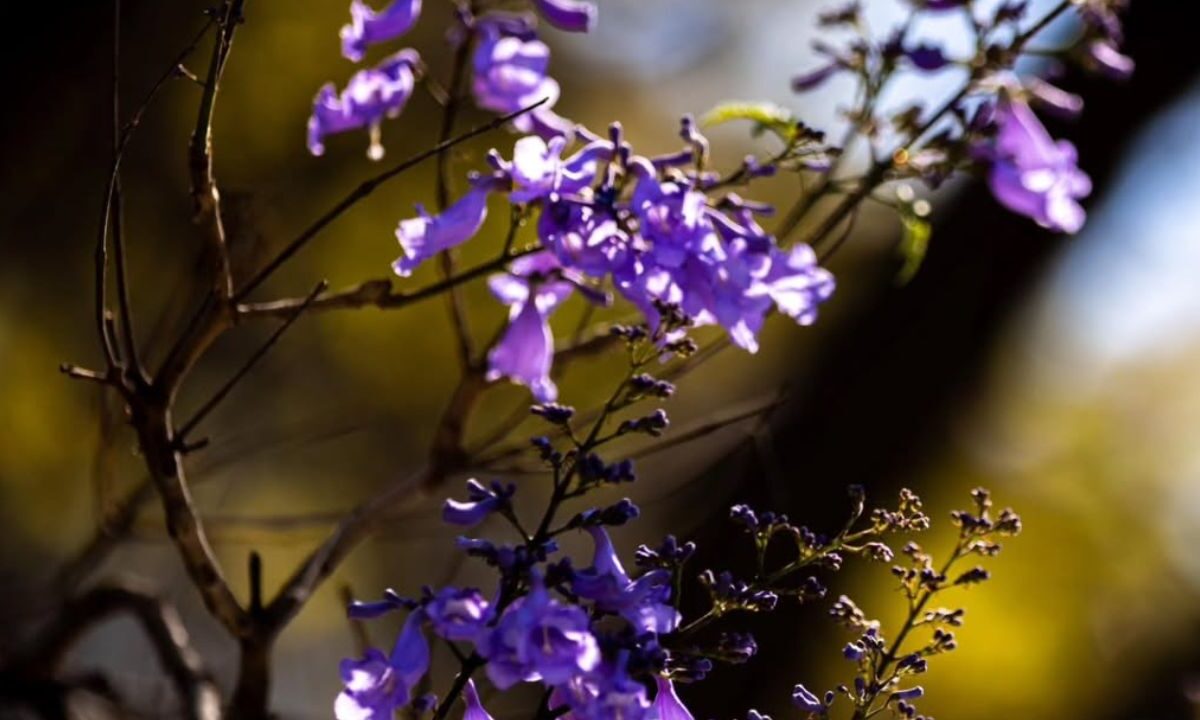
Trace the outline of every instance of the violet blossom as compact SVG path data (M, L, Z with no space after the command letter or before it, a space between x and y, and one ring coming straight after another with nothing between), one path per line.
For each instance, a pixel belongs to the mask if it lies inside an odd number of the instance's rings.
M510 605L490 632L482 636L477 644L477 651L488 660L486 671L493 684L503 690L519 682L541 680L549 685L558 685L595 668L600 660L599 647L589 628L589 618L581 607L561 603L550 596L540 576L535 573L530 592Z
M401 221L396 231L396 235L404 254L392 264L394 272L401 277L407 277L421 264L437 254L458 246L475 235L480 229L487 216L487 198L494 186L493 182L487 180L475 182L470 190L441 214L436 216L429 215L422 205L417 205L418 217Z
M494 482L491 488L487 488L472 478L467 481L468 501L464 502L448 498L443 504L443 521L450 524L471 527L480 523L490 514L507 507L515 489L512 485L506 487Z
M693 720L693 716L677 695L674 685L670 679L660 676L656 676L657 693L652 706L651 714L658 720Z
M513 113L545 99L545 103L513 120L514 127L523 133L535 133L546 138L571 134L573 125L549 109L557 102L560 92L558 82L548 76L550 50L546 44L537 38L531 17L493 14L479 19L476 25L478 39L473 58L473 72L472 91L479 107L501 114Z
M989 175L989 184L998 201L1012 211L1028 216L1044 227L1061 232L1076 233L1082 226L1087 215L1076 199L1088 196L1091 190L1091 179L1076 166L1076 148L1067 140L1055 142L1027 104L1014 100L1003 100L996 109L997 136L991 153L993 162Z
M553 402L557 397L557 387L550 376L554 352L554 339L548 323L549 316L574 292L575 285L557 275L560 266L552 254L543 252L521 258L514 262L509 274L493 276L488 283L494 295L510 307L509 325L500 340L488 355L487 380L493 381L506 377L529 388L538 402Z
M593 3L582 0L533 0L535 6L542 17L554 27L571 32L588 32L594 28L597 16L597 8Z
M679 613L668 603L671 591L671 574L665 570L651 570L636 580L631 580L623 568L607 533L602 527L587 527L595 544L594 560L591 567L575 573L572 583L572 592L581 597L595 602L598 609L619 614L642 632L665 633L672 632L679 623Z
M334 712L338 720L390 720L396 710L411 702L413 688L429 669L430 659L429 646L421 631L424 614L418 610L409 615L390 655L386 656L377 649L369 648L361 660L344 659L341 664L341 672L344 688L335 701Z
M471 588L458 589L446 586L430 599L424 607L433 631L439 636L450 641L474 641L485 628L493 613L491 605L478 590Z
M368 46L388 41L400 37L409 31L416 22L421 12L422 0L393 0L385 9L378 11L373 9L362 0L352 0L350 8L351 22L343 27L340 32L343 56L354 62L361 62Z
M365 128L370 132L369 159L378 160L383 157L384 150L380 141L380 126L384 118L394 118L402 111L412 94L421 57L413 49L404 49L386 59L377 66L357 72L339 94L333 83L324 85L316 95L312 114L308 122L308 148L313 155L320 156L325 151L324 140L327 135Z
M464 711L463 720L494 720L484 707L477 691L473 680L468 680L463 690L463 697L466 707Z

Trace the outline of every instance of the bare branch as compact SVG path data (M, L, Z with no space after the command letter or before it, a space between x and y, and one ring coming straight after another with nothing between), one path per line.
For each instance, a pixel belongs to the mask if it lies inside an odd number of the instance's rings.
M536 247L503 254L492 260L416 291L406 292L393 290L391 279L384 278L367 281L353 288L317 297L308 308L313 311L374 307L387 310L398 309L437 295L447 290L501 269L511 261L540 250ZM268 302L243 304L237 306L237 314L242 317L288 317L306 301L302 298L290 298Z
M176 436L178 440L183 441L197 425L204 420L254 367L275 345L285 333L313 302L320 293L327 287L328 283L322 279L304 300L275 331L247 360L237 372L181 427Z

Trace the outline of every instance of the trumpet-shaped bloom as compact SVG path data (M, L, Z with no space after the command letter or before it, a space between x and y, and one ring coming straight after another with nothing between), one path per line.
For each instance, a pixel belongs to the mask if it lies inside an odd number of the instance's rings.
M679 620L679 614L668 602L671 590L671 574L664 570L651 570L635 581L630 579L621 564L607 532L601 527L587 527L595 543L595 552L592 566L576 573L572 583L572 591L580 597L594 601L599 609L619 614L643 632L665 633L674 630Z
M679 698L670 679L659 676L656 677L657 693L651 709L651 714L658 720L693 720L693 716Z
M425 609L433 630L440 637L453 641L474 641L484 629L493 612L490 604L478 590L447 587L440 591L426 604Z
M389 657L372 647L361 660L344 660L340 666L344 688L335 701L334 711L337 720L390 720L397 709L411 702L413 688L429 669L430 659L429 646L421 631L424 613L412 612L406 622Z
M343 56L354 62L361 62L368 46L394 39L408 32L416 22L421 12L422 0L393 0L384 10L376 11L361 0L352 0L350 8L351 22L343 27L340 32Z
M557 388L550 375L554 352L554 340L548 323L549 315L571 295L575 286L557 274L560 267L551 253L539 253L519 259L513 263L511 274L494 276L488 281L493 294L511 308L509 324L503 336L489 354L487 378L492 381L506 377L529 388L538 402L553 402L557 397Z
M480 20L478 27L478 41L474 55L472 91L479 107L501 114L513 113L545 99L544 105L514 119L513 124L519 131L549 137L568 134L574 127L550 109L557 102L560 92L558 82L548 76L550 51L547 45L536 37L531 18L502 16Z
M320 89L314 101L313 112L308 122L308 147L311 153L318 156L324 153L324 140L327 135L367 128L372 136L367 156L378 161L384 152L379 140L380 126L384 118L394 118L401 112L411 96L420 59L415 50L405 49L388 58L374 68L361 70L352 77L344 90L339 93L331 82Z
M476 689L473 680L468 680L463 691L463 696L466 707L462 720L493 720L492 716L488 713L484 707Z
M493 684L503 690L519 682L541 680L548 685L558 685L595 668L600 660L600 651L596 640L589 630L589 618L581 607L561 603L551 597L539 576L535 576L531 592L510 605L492 631L480 639L476 650L488 660L486 671Z
M468 493L468 500L464 502L451 499L445 501L443 507L443 520L450 524L470 527L479 524L490 514L506 507L515 489L511 486L506 488L496 483L489 489L474 479L469 479L467 483Z
M1054 141L1028 105L1014 101L1005 101L998 107L996 120L998 128L989 180L990 189L1000 203L1011 210L1029 217L1042 226L1059 232L1076 233L1082 226L1087 215L1076 199L1088 196L1091 190L1091 179L1076 166L1076 148L1068 141Z
M393 263L393 269L398 276L407 277L423 262L439 253L457 246L474 236L482 226L487 214L487 198L490 188L484 183L478 183L469 191L439 216L430 216L421 205L417 205L418 217L401 221L395 232L404 254Z

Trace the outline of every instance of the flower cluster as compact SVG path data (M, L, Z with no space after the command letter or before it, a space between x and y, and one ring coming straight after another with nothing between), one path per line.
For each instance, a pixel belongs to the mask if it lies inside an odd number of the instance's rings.
M513 262L507 274L491 278L492 293L510 308L510 327L489 354L489 379L505 377L528 386L539 402L553 401L558 393L550 377L553 342L547 319L575 291L594 303L608 303L608 286L642 312L652 330L659 326L663 303L679 308L695 325L720 325L735 344L753 353L758 347L757 336L768 314L777 311L804 325L815 321L818 306L833 293L834 281L805 244L784 249L754 219L771 208L730 194L718 196L708 191L715 179L701 168L708 143L688 117L683 120L681 133L688 145L680 152L660 157L638 156L623 139L620 124L614 124L606 139L578 130L588 141L568 155L566 138L543 139L532 134L517 141L510 161L494 151L490 156L492 173L474 178L471 189L442 215L403 221L397 233L404 253L395 268L402 275L437 253L461 244L478 230L486 215L485 193L503 191L520 214L537 213L538 250Z
M961 0L914 0L913 14L966 14L976 38L972 57L952 58L936 40L912 38L912 21L880 39L865 34L858 0L821 17L822 25L832 30L847 29L855 34L842 48L819 42L815 48L827 58L822 66L795 77L792 85L797 92L811 90L837 74L855 74L865 88L863 106L852 114L871 140L880 141L890 127L899 138L889 171L896 178L917 177L935 187L958 170L980 164L999 203L1055 232L1075 233L1082 227L1086 215L1078 201L1091 192L1090 178L1078 168L1076 150L1068 141L1054 141L1032 110L1031 104L1057 116L1075 117L1083 110L1083 100L1035 76L1019 76L1015 66L1035 33L1071 6L1068 2L1026 31L1028 2L1005 2L986 13ZM1117 14L1126 0L1084 0L1075 4L1080 22L1076 38L1054 56L1116 80L1127 79L1133 73L1134 61L1120 53L1121 27ZM956 67L968 71L968 82L949 104L931 115L916 103L888 118L875 118L872 109L887 80L900 68L928 74ZM941 131L926 140L925 136L937 128Z
M551 110L561 93L558 83L548 75L549 47L537 37L537 24L535 15L492 12L476 15L474 5L462 4L456 9L457 24L450 35L455 43L474 50L471 59L471 90L478 107L506 115L541 102L534 110L515 119L514 125L520 132L535 132L548 138L572 133L572 125ZM367 129L371 137L367 155L374 160L382 159L381 124L384 119L397 117L407 104L424 69L418 52L407 47L377 64L356 73L340 93L332 82L319 90L308 125L308 149L315 155L323 155L325 136L357 129ZM351 0L350 21L340 32L343 56L354 63L361 63L370 47L391 42L408 33L416 25L422 11L422 0L392 0L383 10L376 10L361 0ZM541 16L554 27L573 32L586 32L595 25L596 7L581 0L535 0L534 5Z

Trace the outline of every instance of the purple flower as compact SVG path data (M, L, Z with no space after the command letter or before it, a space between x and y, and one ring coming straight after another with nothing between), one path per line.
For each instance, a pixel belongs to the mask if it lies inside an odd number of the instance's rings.
M644 574L636 581L631 580L623 568L607 533L602 527L587 527L595 543L595 552L592 566L576 573L572 583L572 591L580 597L594 601L598 609L619 614L643 632L665 633L673 631L679 620L679 614L668 602L671 590L671 574L665 570L653 570Z
M384 10L376 11L361 0L352 0L350 9L351 22L343 27L340 32L343 56L354 62L361 62L368 46L392 40L408 32L416 22L421 12L422 0L395 0Z
M545 103L534 110L516 118L512 124L523 133L533 133L546 137L570 134L573 126L550 110L559 97L560 89L558 83L548 76L549 47L537 38L530 18L523 16L494 16L481 19L477 26L479 40L474 53L472 90L479 107L501 114L512 113L545 99Z
M751 294L762 293L770 297L780 312L804 326L815 322L818 306L831 297L835 287L835 281L831 273L817 265L817 258L809 246L800 243L788 251L773 249L770 269L756 286L751 290Z
M998 106L996 120L998 127L989 182L993 193L1001 204L1013 211L1031 218L1044 227L1060 232L1075 233L1082 227L1087 214L1075 199L1087 196L1091 190L1091 179L1076 166L1076 150L1069 141L1055 142L1028 106L1020 102L1005 100Z
M321 156L324 152L324 138L331 134L365 128L369 130L371 141L367 154L373 161L382 158L384 151L380 141L380 124L385 117L394 118L402 111L413 91L416 70L421 59L415 50L405 49L388 58L374 68L362 70L355 74L340 95L332 83L323 86L315 98L313 112L308 123L308 148L313 155Z
M817 88L834 75L846 69L843 62L835 60L814 70L793 76L791 83L794 92L805 92Z
M580 0L534 0L534 4L541 16L554 27L571 32L587 32L594 28L597 16L597 9L593 3Z
M446 587L433 596L424 607L434 632L441 637L451 641L474 641L490 619L492 614L491 605L478 590Z
M488 713L484 707L476 689L473 680L468 680L463 691L463 695L466 706L463 716L463 720L493 720L492 716Z
M693 716L679 698L670 679L659 676L655 678L657 686L657 692L651 712L659 720L693 720Z
M1112 43L1100 40L1089 43L1087 47L1086 62L1089 67L1111 79L1121 81L1127 80L1133 75L1135 68L1135 63L1133 59L1119 52Z
M613 662L607 662L597 667L594 672L576 676L556 688L551 698L551 705L568 705L571 710L569 716L574 720L650 720L651 705L643 685L629 676L626 669L627 653L623 653Z
M342 660L341 675L345 687L335 701L334 711L338 720L390 720L397 709L409 703L413 688L429 669L429 646L421 631L424 614L418 611L410 614L389 658L372 647L361 660Z
M448 498L443 504L443 521L449 524L471 527L480 523L490 514L506 507L515 490L513 486L504 487L495 482L490 490L472 478L467 481L469 501L463 502Z
M557 397L557 388L550 375L554 352L554 340L547 320L555 309L570 296L575 285L558 277L559 264L551 253L538 253L518 259L512 264L511 274L494 276L488 281L493 294L511 308L509 325L501 339L489 353L487 379L491 381L506 377L529 388L538 402L553 402Z
M476 650L489 661L486 667L487 673L494 685L503 690L519 682L541 680L548 685L557 685L595 668L601 658L597 642L589 630L589 618L582 608L561 603L549 596L540 576L535 575L530 593L511 604L491 632L481 638Z
M794 688L792 698L795 705L806 712L815 713L824 712L827 708L817 697L801 684L797 684Z
M1031 102L1040 109L1054 116L1066 119L1073 119L1079 116L1082 112L1084 105L1083 99L1079 96L1061 89L1054 85L1039 78L1031 78L1025 83Z
M430 216L421 205L417 205L418 217L400 221L396 234L404 254L392 264L394 272L401 277L407 277L423 262L439 253L457 246L474 236L479 230L487 216L487 198L492 186L485 182L477 182L465 195L438 216Z

